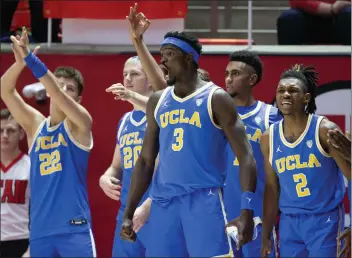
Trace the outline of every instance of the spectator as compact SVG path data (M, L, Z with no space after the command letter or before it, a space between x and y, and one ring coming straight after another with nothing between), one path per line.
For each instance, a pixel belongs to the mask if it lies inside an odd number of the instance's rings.
M48 24L47 19L44 18L43 13L43 0L28 0L29 4L31 16L31 28L32 36L31 40L35 42L47 42L47 36ZM1 21L0 42L10 42L9 38L11 34L10 30L13 16L17 8L18 4L20 0L1 0L0 6L1 12ZM59 42L58 36L59 32L60 20L58 19L53 19L52 26L52 42Z
M1 190L1 234L0 257L21 257L24 253L28 254L29 236L29 182L30 160L27 155L20 151L19 146L19 142L24 136L24 132L17 122L13 119L10 113L7 109L0 110L1 126L1 178L0 182Z
M330 44L334 44L351 45L351 1L321 0L290 0L291 9L283 12L277 20L278 44L281 45Z

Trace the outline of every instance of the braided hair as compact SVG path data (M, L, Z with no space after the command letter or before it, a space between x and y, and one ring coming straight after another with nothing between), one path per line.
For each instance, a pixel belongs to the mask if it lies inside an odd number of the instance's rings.
M317 85L318 79L318 72L316 72L315 67L312 65L306 67L305 68L303 64L295 64L293 67L288 70L287 70L281 75L281 79L283 79L291 77L301 80L306 87L305 91L311 94L311 98L305 109L305 112L309 114L314 114L317 108L316 106L315 99L316 95L315 94L315 90Z

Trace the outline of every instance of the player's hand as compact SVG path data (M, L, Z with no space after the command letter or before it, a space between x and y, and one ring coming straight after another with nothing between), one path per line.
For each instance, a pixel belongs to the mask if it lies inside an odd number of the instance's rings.
M120 237L124 240L130 241L131 242L135 242L136 238L136 234L133 229L133 224L132 220L128 219L125 218L122 224L120 233Z
M120 100L127 101L132 98L134 93L130 90L125 87L120 83L116 83L118 84L114 84L105 90L107 91L105 92L109 92L115 95L114 99L116 100Z
M238 250L245 244L251 241L252 241L253 235L254 226L253 215L253 211L247 210L241 210L241 212L240 216L233 220L229 222L226 226L236 226L238 230L238 239L237 248Z
M347 6L351 6L351 1L343 1L340 0L336 1L336 2L332 4L332 9L331 9L333 14L336 15L345 7Z
M142 204L141 206L137 208L134 214L133 219L133 231L137 233L144 225L148 219L149 218L150 210L150 205L148 205Z
M351 228L347 228L337 239L338 241L342 241L342 239L344 243L344 247L338 254L338 258L343 257L351 257Z
M105 175L102 175L99 180L99 185L106 195L110 198L114 200L119 201L120 199L120 194L121 188L120 181L117 179L113 177Z
M20 65L24 67L26 65L24 59L22 58L21 51L22 51L20 46L13 43L11 44L11 48L13 52L15 58L16 64ZM40 46L38 46L34 49L33 53L35 56L40 48ZM18 35L15 37L17 41L20 41L20 36Z
M20 36L11 36L10 38L13 43L14 48L17 49L18 55L22 60L30 53L29 42L27 30L24 26L22 29L22 32Z
M263 258L267 258L271 253L272 247L272 243L270 239L266 238L264 241L262 238L261 251L261 257Z
M335 148L342 157L349 161L351 161L351 134L347 131L345 136L339 129L328 130L328 143Z
M148 28L150 24L150 22L145 16L142 12L141 12L137 14L138 3L134 3L136 4L132 7L130 7L130 11L128 16L126 16L127 21L128 19L129 25L129 29L132 39L141 39L144 33Z

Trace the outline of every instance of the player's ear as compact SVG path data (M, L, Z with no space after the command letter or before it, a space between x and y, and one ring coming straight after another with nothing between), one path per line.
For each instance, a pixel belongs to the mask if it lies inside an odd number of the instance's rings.
M22 140L24 138L25 134L24 130L21 128L20 129L20 140Z
M308 104L310 102L311 98L311 94L309 93L305 93L304 98L304 104Z
M251 84L249 85L253 87L256 83L258 79L258 78L257 74L252 74L250 77L249 83Z
M77 104L78 102L80 104L82 100L82 96L78 96L77 100Z

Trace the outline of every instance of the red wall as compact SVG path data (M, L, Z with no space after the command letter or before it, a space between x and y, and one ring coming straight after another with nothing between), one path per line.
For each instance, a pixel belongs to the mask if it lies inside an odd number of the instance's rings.
M110 257L115 225L115 219L119 204L106 197L100 189L97 180L110 164L114 150L116 129L118 121L124 112L128 111L132 106L125 102L116 101L104 90L115 82L122 82L122 71L124 62L132 54L98 55L54 55L46 54L38 57L52 70L61 65L73 66L81 71L85 79L85 87L83 95L83 103L94 119L93 131L94 137L94 145L89 164L89 178L88 187L93 219L93 226L99 257ZM255 97L266 102L272 102L280 74L286 69L297 62L307 64L314 64L320 75L320 84L341 80L351 80L351 62L349 56L342 57L306 56L295 56L261 56L264 63L264 75L261 83L253 89ZM217 84L223 87L225 70L228 60L227 55L205 55L201 58L200 67L209 71L212 79ZM1 76L14 60L12 54L0 53L0 72ZM18 89L22 90L23 86L36 81L29 70L25 69L18 82ZM48 112L48 105L38 106L32 101L28 101L47 116ZM344 117L335 117L334 120L344 129Z

